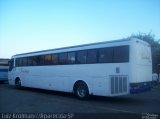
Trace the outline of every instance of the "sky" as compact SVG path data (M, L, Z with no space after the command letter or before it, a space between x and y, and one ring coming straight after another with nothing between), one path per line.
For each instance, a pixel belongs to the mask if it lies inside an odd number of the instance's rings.
M0 58L11 58L12 55L36 51L51 49L77 45L97 42L115 40L125 38L129 36L134 33L136 34L140 32L145 33L151 32L155 35L155 39L160 39L160 0L0 0Z

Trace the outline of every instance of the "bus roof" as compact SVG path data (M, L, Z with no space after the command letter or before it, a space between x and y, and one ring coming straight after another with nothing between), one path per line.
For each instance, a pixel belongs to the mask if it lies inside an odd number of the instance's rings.
M72 48L84 47L85 46L98 45L108 43L122 42L126 41L130 41L130 39L128 38L124 39L116 40L109 41L99 42L95 43L85 44L73 46L64 47L60 48L51 49L38 51L25 53L13 55L13 57L23 55L27 55L37 53L42 53L50 51L60 50Z

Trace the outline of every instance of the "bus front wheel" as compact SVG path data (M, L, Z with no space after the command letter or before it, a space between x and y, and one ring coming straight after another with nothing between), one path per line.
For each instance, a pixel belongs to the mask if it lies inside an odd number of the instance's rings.
M15 87L17 88L21 88L21 80L18 78L16 78L15 83Z
M83 82L77 82L79 83L75 84L74 91L75 94L78 98L83 100L88 98L89 96L89 92L87 84Z

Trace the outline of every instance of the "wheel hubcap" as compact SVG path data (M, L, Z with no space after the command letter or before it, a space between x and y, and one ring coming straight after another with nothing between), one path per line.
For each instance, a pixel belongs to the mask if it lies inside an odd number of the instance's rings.
M77 91L78 96L81 97L85 97L86 93L86 92L83 86L80 86Z
M20 79L19 81L17 81L16 85L19 86L21 85Z

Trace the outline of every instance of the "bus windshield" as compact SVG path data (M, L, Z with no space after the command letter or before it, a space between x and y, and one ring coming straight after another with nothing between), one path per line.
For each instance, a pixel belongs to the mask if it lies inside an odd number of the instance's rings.
M13 67L14 61L12 58L9 62L9 71L12 71Z

